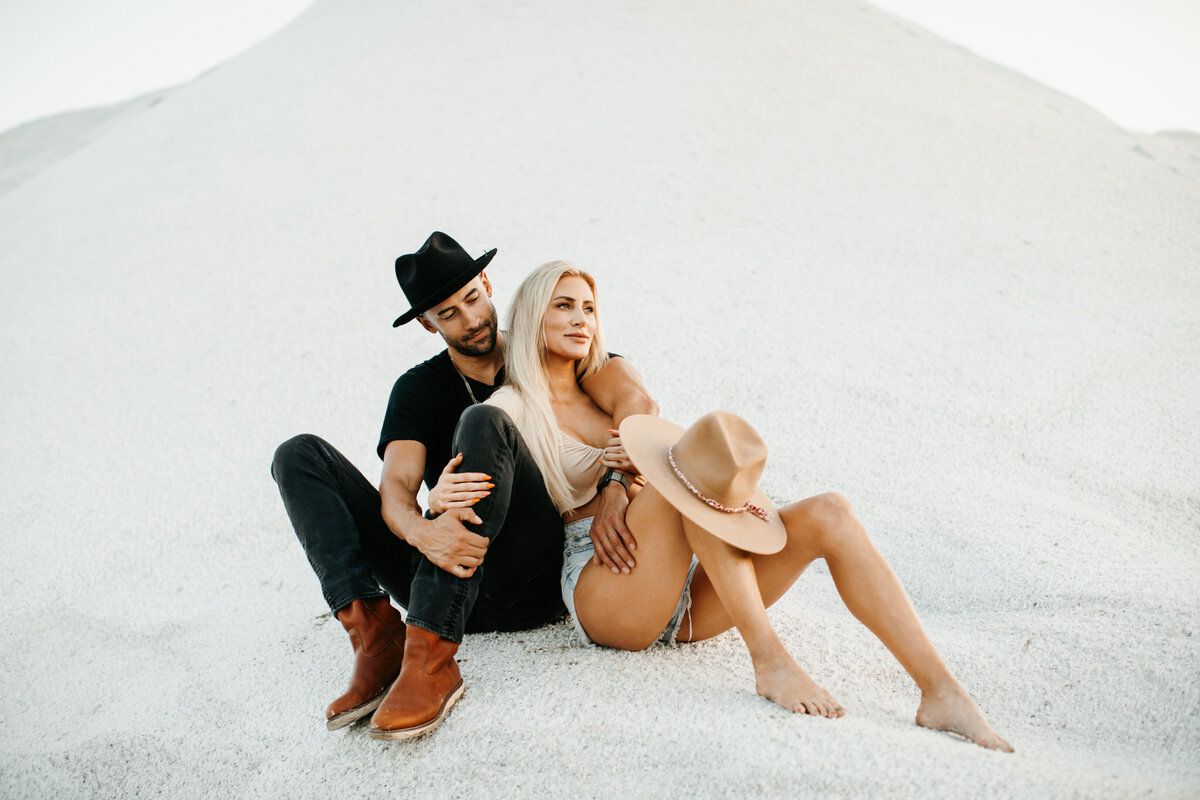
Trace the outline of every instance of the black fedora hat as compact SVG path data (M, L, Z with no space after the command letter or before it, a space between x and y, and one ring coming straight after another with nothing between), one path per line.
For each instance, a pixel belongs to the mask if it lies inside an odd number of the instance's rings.
M497 252L494 248L475 260L453 239L444 233L434 231L416 253L399 256L395 263L396 277L407 299L412 307L394 321L393 328L408 322L417 316L452 295L468 283L486 267Z

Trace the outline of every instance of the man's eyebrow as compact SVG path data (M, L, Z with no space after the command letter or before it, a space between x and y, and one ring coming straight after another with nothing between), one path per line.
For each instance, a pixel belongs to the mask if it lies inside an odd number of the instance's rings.
M441 316L456 309L457 304L452 304L440 309L439 309L434 312L436 316ZM475 289L463 298L465 301L469 301L474 296L478 295L478 289Z

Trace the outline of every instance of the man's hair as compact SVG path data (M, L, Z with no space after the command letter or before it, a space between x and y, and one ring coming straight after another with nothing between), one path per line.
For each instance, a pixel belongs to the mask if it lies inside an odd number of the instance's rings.
M507 319L506 348L506 382L516 393L525 408L518 425L524 440L541 472L551 498L561 513L571 512L574 494L562 468L559 445L560 432L552 408L547 372L548 349L544 331L544 318L558 281L565 277L583 278L596 298L596 285L592 275L564 261L551 261L536 268L520 284L511 303ZM603 338L597 301L595 316L595 333L587 356L576 363L576 378L581 381L596 373L609 359Z

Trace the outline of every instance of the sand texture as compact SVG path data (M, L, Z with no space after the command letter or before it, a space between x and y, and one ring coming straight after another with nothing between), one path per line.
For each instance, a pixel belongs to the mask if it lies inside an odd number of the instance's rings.
M1190 148L1123 130L1086 106L858 1L661 2L320 0L295 22L245 54L143 106L23 147L0 196L0 413L6 424L1 442L0 797L479 797L1192 798L1200 791L1200 163ZM762 486L779 502L833 489L846 494L901 578L942 655L1017 752L1005 757L914 726L918 691L888 653L843 607L823 565L815 565L770 613L787 645L849 711L838 722L787 714L754 695L749 660L736 633L696 646L631 654L574 646L569 626L468 637L460 652L468 690L443 727L416 743L371 741L363 726L327 733L321 711L343 689L351 655L289 526L267 467L276 444L301 431L321 434L377 479L376 437L394 377L440 345L421 329L390 327L404 305L391 263L437 228L476 252L500 248L489 272L502 311L525 272L545 260L567 258L596 273L609 346L639 367L666 417L685 424L716 407L746 416L772 448Z

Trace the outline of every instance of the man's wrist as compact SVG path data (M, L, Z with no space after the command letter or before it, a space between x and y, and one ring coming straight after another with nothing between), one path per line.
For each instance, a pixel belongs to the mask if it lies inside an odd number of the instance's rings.
M399 525L393 526L389 525L396 536L410 545L420 550L418 543L422 537L425 527L435 524L425 517L419 506L409 508L402 521Z

